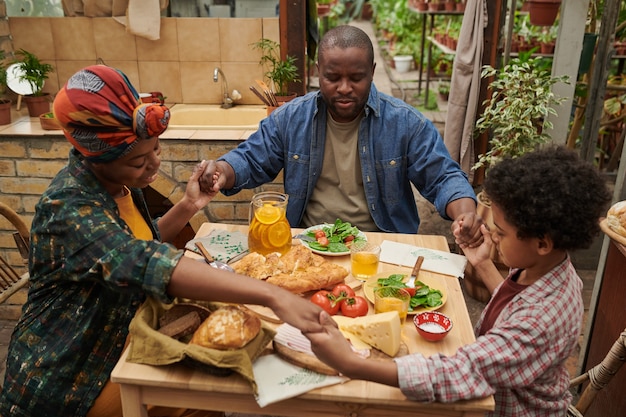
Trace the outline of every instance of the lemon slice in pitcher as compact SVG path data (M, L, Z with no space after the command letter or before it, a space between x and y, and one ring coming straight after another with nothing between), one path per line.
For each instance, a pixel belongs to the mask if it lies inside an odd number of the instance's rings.
M260 222L264 224L272 224L278 221L282 215L282 211L280 208L268 203L266 203L261 207L256 210L255 215L256 219Z
M291 233L289 225L283 222L277 223L269 227L268 234L268 239L270 244L275 247L280 247L287 244L291 239Z

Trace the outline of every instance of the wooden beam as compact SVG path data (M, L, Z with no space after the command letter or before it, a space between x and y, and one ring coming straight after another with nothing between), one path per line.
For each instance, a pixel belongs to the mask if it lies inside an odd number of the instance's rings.
M302 82L292 83L289 84L289 91L293 91L298 93L298 95L304 95L306 92L306 79L305 75L306 61L306 8L307 1L299 0L280 0L280 33L281 57L284 59L287 54L296 58L295 64L298 68L298 77Z

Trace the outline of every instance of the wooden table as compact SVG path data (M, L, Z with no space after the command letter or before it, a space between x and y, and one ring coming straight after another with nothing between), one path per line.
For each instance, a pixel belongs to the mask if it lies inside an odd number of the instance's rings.
M399 389L368 381L352 380L346 383L317 389L302 395L260 408L255 400L250 386L237 374L226 377L215 377L183 365L151 366L127 362L125 352L111 374L112 381L120 384L124 417L147 417L145 404L247 413L305 417L332 416L360 417L421 416L483 416L486 411L494 409L493 397L447 404L441 403L423 403L408 400ZM446 280L448 299L441 311L452 319L454 326L450 333L443 341L432 343L423 340L417 333L411 320L407 320L403 328L403 342L407 345L409 352L419 352L427 356L440 352L447 355L453 355L459 347L475 340L471 323L458 279L423 271L419 274L434 274ZM381 243L385 239L448 252L448 244L444 236L375 233L366 233L369 242ZM214 229L236 230L247 232L247 226L206 223L199 230L196 236L204 236ZM380 263L379 272L399 269L410 272L410 268ZM348 256L327 258L350 269ZM355 279L348 275L346 283L354 283Z

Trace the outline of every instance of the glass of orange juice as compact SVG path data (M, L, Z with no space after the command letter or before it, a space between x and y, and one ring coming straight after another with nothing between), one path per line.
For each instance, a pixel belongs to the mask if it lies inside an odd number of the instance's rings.
M382 287L376 289L374 293L374 307L375 313L381 313L391 311L397 311L400 317L401 324L404 324L407 316L411 297L409 292L402 288L394 287Z
M290 225L286 217L286 211L288 199L288 195L283 193L273 192L263 192L254 195L251 203L249 219L249 223L248 244L250 252L257 252L264 255L275 252L283 254L287 252L291 247L292 237Z
M364 281L374 275L378 272L379 261L381 249L378 245L373 244L366 242L356 242L352 244L350 249L351 265L351 273L354 278Z

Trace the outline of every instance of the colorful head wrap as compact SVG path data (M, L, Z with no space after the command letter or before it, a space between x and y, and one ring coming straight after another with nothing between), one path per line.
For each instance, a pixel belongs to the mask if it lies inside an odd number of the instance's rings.
M80 153L92 162L108 162L118 159L132 150L138 139L147 139L158 136L167 128L170 116L169 110L166 106L155 104L142 104L137 92L128 79L121 71L102 65L95 65L84 68L72 76L56 96L53 107L55 116L62 126L65 136Z

